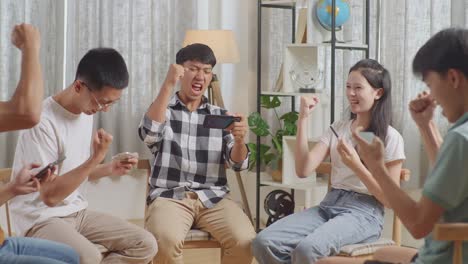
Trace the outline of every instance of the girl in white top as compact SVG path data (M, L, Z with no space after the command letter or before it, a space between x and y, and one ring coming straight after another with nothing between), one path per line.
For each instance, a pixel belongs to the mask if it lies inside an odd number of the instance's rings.
M369 242L379 239L383 224L383 206L388 206L388 202L381 188L361 161L350 133L358 127L363 127L365 131L372 132L385 143L385 158L386 166L395 182L399 182L399 177L405 155L402 136L390 125L392 112L391 101L391 82L389 72L375 60L366 59L360 61L350 69L346 86L346 94L351 108L351 119L335 122L332 126L338 137L329 129L312 149L308 150L307 137L308 117L320 100L315 96L301 97L301 101L295 154L297 175L304 176L314 171L321 162L330 157L332 165L332 189L326 196L320 205L281 219L262 231L253 242L253 252L259 263L314 263L320 258L339 253L340 248L349 244Z

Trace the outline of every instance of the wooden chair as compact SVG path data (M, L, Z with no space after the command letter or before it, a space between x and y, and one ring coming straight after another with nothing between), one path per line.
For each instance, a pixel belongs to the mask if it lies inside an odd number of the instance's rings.
M370 259L375 251L380 248L388 245L392 245L401 246L401 222L395 213L393 216L393 223L392 240L381 238L375 242L370 243L356 244L352 245L348 245L344 247L340 250L339 256L351 257L356 258ZM322 162L316 170L317 174L325 174L329 176L328 181L328 186L330 191L331 185L331 172L332 168L330 162ZM410 171L407 169L402 169L400 175L400 182L404 181L408 181L410 178Z
M463 264L463 242L468 240L468 223L441 223L435 225L433 232L433 238L436 240L449 241L453 241L453 264Z
M0 184L4 185L10 182L11 176L12 171L11 168L2 168L4 169L0 169ZM10 216L9 205L7 201L4 205L5 207L5 211L7 223L7 228L8 236L10 237L12 236L11 225ZM0 227L0 236L4 234L3 233Z

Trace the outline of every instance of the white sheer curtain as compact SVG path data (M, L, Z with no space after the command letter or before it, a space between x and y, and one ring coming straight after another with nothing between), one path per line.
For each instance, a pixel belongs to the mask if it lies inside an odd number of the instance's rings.
M68 10L67 58L66 83L70 83L74 80L76 67L80 58L91 48L100 47L112 47L120 52L127 63L130 75L130 83L118 104L112 107L111 112L98 114L95 119L97 127L102 127L114 135L114 141L110 153L129 151L149 154L147 149L139 139L137 133L137 128L143 114L156 96L164 79L169 65L175 62L175 54L181 48L186 29L196 28L197 18L197 1L171 0L155 0L151 1L143 0L88 0L86 1L69 1Z
M426 85L412 74L412 61L417 50L434 34L443 29L457 24L451 23L461 16L465 17L465 9L452 11L451 2L457 2L467 6L466 1L441 1L433 0L413 1L399 0L395 1L383 1L381 10L382 18L381 61L389 70L392 76L393 90L394 126L398 129L405 139L406 162L408 167L412 170L414 176L411 180L412 185L421 185L428 171L428 164L425 152L421 144L418 131L408 112L408 103L419 93L426 89ZM448 129L449 125L438 110L436 119L443 133Z
M393 126L404 136L407 159L406 166L411 169L414 176L410 182L410 186L420 186L428 169L428 164L419 138L419 134L407 110L409 101L426 88L424 83L414 77L411 68L412 60L418 48L434 34L441 29L452 26L468 26L468 1L462 0L449 1L427 0L418 1L406 0L382 1L380 22L381 20L380 62L389 69L392 77L393 88L392 92L393 106ZM290 43L291 25L291 12L264 8L263 14L262 55L262 76L263 90L272 90L279 72L286 44ZM343 93L348 70L356 62L365 55L358 51L340 51L336 52L335 96L336 110L335 120L348 117L348 103ZM351 18L345 25L342 33L343 39L355 42L363 42L365 32L363 28L365 14L363 10L364 0L350 0L351 12ZM371 1L370 56L376 59L377 49L377 30L376 26L377 14L377 1ZM325 64L324 86L329 91L330 83L330 56L329 49L325 49L323 61L318 62ZM449 125L439 113L436 118L442 131L446 131ZM313 42L314 34L309 27L308 36L308 42ZM318 0L308 0L309 16L312 7ZM289 105L282 110L289 111ZM271 113L266 113L272 121Z
M13 25L24 22L33 24L39 28L42 37L41 60L45 80L46 96L51 95L63 88L63 78L67 86L73 81L78 60L90 49L103 46L116 48L125 57L130 74L130 86L125 91L120 102L108 113L96 115L96 126L104 128L114 134L114 142L111 153L123 151L137 151L141 153L149 153L137 137L137 127L143 113L155 97L164 78L169 64L175 62L175 54L181 47L185 31L197 27L197 1L171 0L79 0L58 1L48 0L1 0L0 7L0 99L5 100L10 97L16 86L20 71L20 53L10 43L10 33ZM17 133L1 133L0 138L0 147L2 151L0 158L0 167L11 165L17 137ZM64 26L66 26L66 36L64 36Z
M20 74L20 62L21 54L19 50L11 44L11 30L15 24L24 23L29 23L35 25L39 30L41 34L41 53L40 57L43 71L43 75L45 82L45 96L49 96L62 88L60 86L62 61L61 63L61 56L56 55L61 53L62 41L60 26L62 13L60 9L62 5L53 0L0 0L0 100L8 100L12 95L16 87ZM6 133L0 133L0 167L4 167L11 166L17 138L17 132L8 132Z

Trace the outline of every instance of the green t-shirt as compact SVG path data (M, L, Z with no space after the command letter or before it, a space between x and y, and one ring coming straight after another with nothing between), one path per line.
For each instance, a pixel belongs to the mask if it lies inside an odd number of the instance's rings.
M445 138L438 154L436 162L424 185L423 195L445 209L442 221L447 223L454 222L468 222L468 113L465 113L450 129ZM434 240L431 233L425 239L425 243L420 250L416 263L452 263L453 247L453 242L440 241ZM468 263L468 243L463 243L463 263Z

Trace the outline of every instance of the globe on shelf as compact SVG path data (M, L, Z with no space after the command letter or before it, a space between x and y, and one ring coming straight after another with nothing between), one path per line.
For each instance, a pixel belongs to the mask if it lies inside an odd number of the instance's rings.
M296 88L298 88L299 92L304 93L318 93L322 90L316 87L321 82L322 78L322 73L319 69L314 69L311 65L304 62L298 61L292 67L289 72L290 77Z
M331 31L332 27L332 0L318 0L315 10L315 15L320 25L326 29L326 30ZM349 19L350 15L350 6L348 1L344 0L336 0L335 13L335 29L340 30L345 22Z

